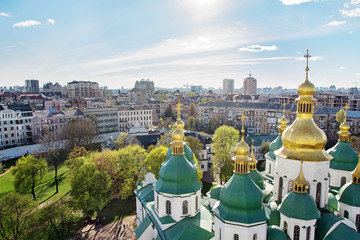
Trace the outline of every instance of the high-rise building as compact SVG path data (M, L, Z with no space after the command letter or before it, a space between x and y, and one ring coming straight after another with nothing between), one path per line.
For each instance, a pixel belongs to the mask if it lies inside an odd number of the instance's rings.
M83 81L72 81L74 82L69 82L67 85L67 89L68 97L71 98L88 98L99 97L100 95L99 90L99 86L97 82Z
M25 80L25 89L26 93L40 93L39 82L39 80Z
M249 75L249 77L245 78L243 82L243 94L246 95L253 95L257 94L257 80L251 76L251 72Z
M224 96L225 94L234 92L234 81L233 79L229 79L225 78L224 80L223 78L223 92Z

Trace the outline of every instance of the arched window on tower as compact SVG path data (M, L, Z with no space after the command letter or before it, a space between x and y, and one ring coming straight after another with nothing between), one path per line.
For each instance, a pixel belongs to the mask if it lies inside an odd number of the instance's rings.
M182 207L182 214L184 215L188 214L188 202L186 199L184 202L183 200Z
M284 225L284 231L287 235L288 225L286 221L285 220Z
M348 218L349 216L349 214L347 210L345 210L344 213L344 218Z
M257 240L257 234L254 234L253 236L253 240Z
M322 183L318 182L316 188L316 196L315 200L318 207L320 207L321 191L321 184Z
M341 187L346 184L346 177L342 176L344 177L341 177L340 187Z
M360 232L360 214L357 214L356 217L355 222L356 228L357 226L357 231Z
M311 227L309 226L307 227L306 236L306 240L310 240L311 234Z
M278 201L282 201L282 195L283 183L283 179L281 176L279 179L278 197Z
M234 238L232 239L236 240L239 240L239 235L238 234L234 234Z
M166 202L166 214L171 214L171 203L168 199Z
M293 240L299 240L300 228L297 224L294 228Z

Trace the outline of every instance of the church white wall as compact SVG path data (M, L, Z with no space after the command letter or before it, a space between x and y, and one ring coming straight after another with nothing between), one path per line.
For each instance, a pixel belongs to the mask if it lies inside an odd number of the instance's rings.
M345 177L346 179L345 183L349 182L353 179L352 178L351 172L347 171L339 170L330 168L329 170L330 178L330 186L335 187L341 187L341 181L342 177Z
M345 204L339 201L339 214L340 216L348 219L355 225L353 227L356 231L356 226L355 228L356 222L356 216L359 215L360 217L360 207L356 207ZM349 212L348 213L348 217L345 217L345 211Z
M302 220L298 219L290 218L281 213L280 214L280 228L284 230L290 238L292 240L294 239L294 229L296 225L299 226L299 240L306 240L307 230L308 226L309 227L311 228L310 235L310 240L314 240L315 238L315 229L316 219L312 220ZM284 228L285 224L285 221L287 224L287 230L286 232Z
M144 210L140 201L138 198L137 196L136 199L136 223L138 227L143 220L145 215Z
M176 221L180 221L183 217L190 216L194 216L199 212L201 205L201 192L199 189L196 193L179 195L169 195L167 194L154 192L155 210L159 218L163 217L170 214L166 214L166 201L170 201L171 205L171 212L170 216ZM182 208L183 210L183 203L185 200L188 201L188 214L183 215ZM197 205L198 209L196 209L196 196L197 198L198 203Z
M154 239L154 231L152 225L153 224L149 224L149 225L139 238L136 239L141 240L147 240Z
M309 193L316 201L316 194L317 184L321 182L321 188L319 206L320 208L324 208L328 201L329 177L329 161L317 162L307 162L303 161L303 172L305 179L309 182L310 188ZM283 184L281 198L282 200L289 191L289 186L292 186L291 182L296 179L299 173L301 164L300 160L284 159L277 156L275 164L274 189L274 193L275 199L279 199L279 182L280 176L283 180Z
M254 240L252 239L261 240L266 240L267 232L267 226L266 222L262 222L257 225L252 225L248 226L242 225L238 225L235 223L225 223L215 216L214 225L215 223L215 239L218 240L233 240L235 234L239 234L239 240ZM254 238L255 233L256 234L256 238Z
M272 159L267 155L265 156L266 162L265 172L267 176L274 177L275 171L275 161Z

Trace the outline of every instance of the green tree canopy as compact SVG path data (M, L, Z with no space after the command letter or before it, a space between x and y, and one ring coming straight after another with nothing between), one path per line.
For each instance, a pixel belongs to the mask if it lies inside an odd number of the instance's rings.
M12 172L15 177L14 183L16 191L23 192L29 189L31 189L32 194L34 199L36 199L35 191L35 187L40 179L42 178L47 170L47 161L43 158L36 158L32 155L30 155L21 157L16 163L16 166Z
M91 157L94 162L99 170L103 170L107 172L108 172L109 175L112 176L117 173L117 166L119 158L118 153L117 155L116 151L113 151L106 149L101 152L93 152L90 157Z
M359 153L360 151L360 141L359 137L355 136L350 136L350 138L349 142L352 148L353 149L357 152Z
M192 116L190 116L189 118L188 116L187 122L187 126L190 130L194 131L196 128L196 118Z
M169 105L167 109L165 111L164 115L167 119L169 117L173 118L174 117L171 105Z
M109 201L112 193L111 182L110 176L106 170L99 170L94 162L89 158L81 157L74 160L69 169L70 173L71 192L70 193L74 200L76 207L86 213L90 211L102 209Z
M192 136L186 136L184 140L189 147L193 152L194 153L196 153L197 150L202 150L204 146L201 141L197 138Z
M341 122L342 124L345 118L345 111L342 109L340 109L336 114L336 121L340 126Z
M269 141L264 142L264 140L261 145L261 153L264 155L269 152L271 142Z
M164 146L161 145L153 149L148 153L144 162L144 167L149 171L155 175L156 179L158 179L159 175L159 171L161 167L161 165L166 159L166 154L168 150L169 149Z
M238 141L239 135L239 131L229 126L223 125L215 130L213 141L214 158L213 173L215 175L219 175L220 181L222 184L222 181L227 181L230 177L232 175L233 165L232 161L230 157L230 151L235 145Z
M115 140L115 149L119 149L127 146L128 145L125 140L125 138L129 135L125 132L121 132L120 136Z
M137 182L142 180L144 176L145 172L143 167L143 163L146 158L146 151L139 145L130 145L126 147L118 150L119 159L118 168L117 180L120 184L119 192L122 199L126 199L133 195L133 191L135 190Z

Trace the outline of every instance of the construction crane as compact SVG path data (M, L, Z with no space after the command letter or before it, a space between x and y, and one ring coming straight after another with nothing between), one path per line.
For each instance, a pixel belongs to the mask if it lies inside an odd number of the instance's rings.
M192 86L187 83L184 85L182 85L188 89L188 88Z

